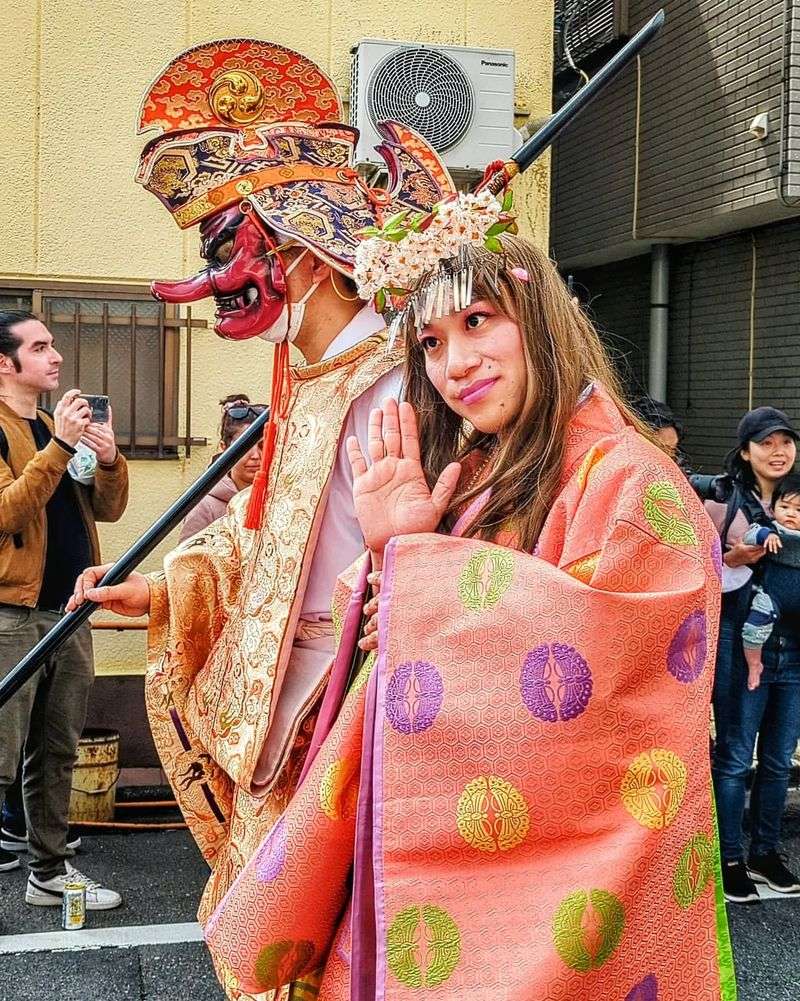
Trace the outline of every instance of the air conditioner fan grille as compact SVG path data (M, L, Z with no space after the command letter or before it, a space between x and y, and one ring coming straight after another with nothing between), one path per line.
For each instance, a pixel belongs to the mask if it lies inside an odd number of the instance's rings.
M383 120L396 120L411 127L426 139L436 151L442 153L456 145L470 129L474 111L474 96L471 84L464 70L450 57L433 49L421 48L401 48L389 54L375 70L367 88L367 111L373 126Z

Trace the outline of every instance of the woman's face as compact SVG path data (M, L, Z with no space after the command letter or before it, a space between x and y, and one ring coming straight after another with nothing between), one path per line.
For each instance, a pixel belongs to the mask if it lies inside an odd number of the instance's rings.
M261 442L255 445L237 461L231 469L230 475L239 489L251 485L259 468L261 460ZM231 439L231 445L245 431L244 426Z
M777 481L790 472L794 465L796 458L796 442L791 436L783 432L774 432L760 442L750 441L745 449L740 450L742 457L751 464L755 477L768 481Z
M429 379L450 409L467 420L479 431L490 434L498 433L511 424L520 412L526 395L527 377L521 332L517 323L506 315L498 312L485 301L478 301L462 311L432 321L420 331L418 339L424 354L426 371Z

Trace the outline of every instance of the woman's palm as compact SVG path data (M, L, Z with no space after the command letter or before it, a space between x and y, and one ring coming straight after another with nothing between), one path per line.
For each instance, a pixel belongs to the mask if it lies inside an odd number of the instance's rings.
M354 503L356 515L365 533L365 540L371 549L380 549L392 536L434 531L443 514L433 502L431 493L418 460L388 456L377 461L361 476L354 480Z
M457 484L460 468L459 463L452 463L444 470L432 491L428 486L420 461L416 421L413 410L408 403L397 404L394 400L386 400L382 410L374 410L370 416L369 451L372 463L368 466L356 437L348 439L347 448L353 474L354 507L367 547L379 553L392 536L434 531L441 520Z

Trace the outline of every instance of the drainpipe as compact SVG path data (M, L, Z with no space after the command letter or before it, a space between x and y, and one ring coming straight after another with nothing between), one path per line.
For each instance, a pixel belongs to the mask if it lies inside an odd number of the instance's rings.
M651 397L662 402L667 402L668 338L669 312L669 244L653 244L651 248L651 280L649 346L649 369L648 392Z

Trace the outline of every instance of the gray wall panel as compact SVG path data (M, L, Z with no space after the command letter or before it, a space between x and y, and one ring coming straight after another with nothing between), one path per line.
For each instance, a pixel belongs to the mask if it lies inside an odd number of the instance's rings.
M668 402L684 420L687 428L686 449L695 468L709 472L717 471L727 450L733 445L737 421L748 408L749 395L751 294L753 271L753 240L755 245L753 405L777 405L800 423L800 221L793 220L709 241L673 248L671 258ZM649 282L649 254L576 273L576 278L594 299L591 311L611 348L626 348L630 388L635 392L646 383Z
M631 67L558 142L554 151L552 243L555 256L562 262L604 252L607 260L637 252L632 238L642 241L691 240L751 224L723 219L740 210L763 206L762 223L791 212L778 199L781 154L782 72L784 58L794 48L796 65L792 68L792 87L800 83L800 15L790 2L791 24L785 23L783 0L666 0L666 28L641 59L637 211L634 219L637 70ZM630 0L630 28L636 29L662 5L656 0ZM770 135L761 143L748 133L749 122L759 112L770 113ZM800 115L786 123L791 129L786 151L800 153ZM795 179L800 192L800 172Z

